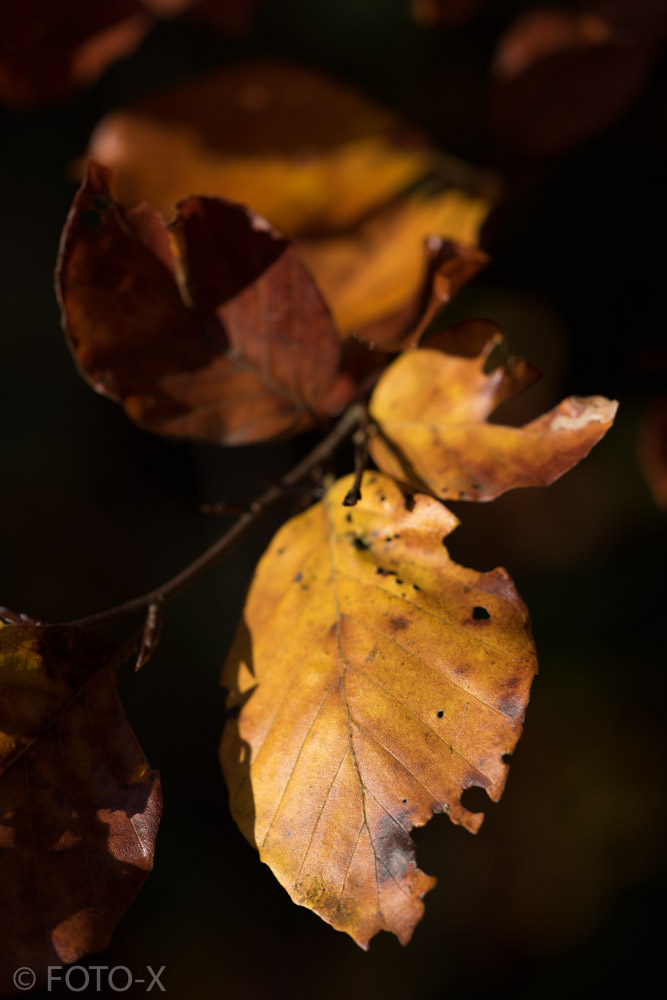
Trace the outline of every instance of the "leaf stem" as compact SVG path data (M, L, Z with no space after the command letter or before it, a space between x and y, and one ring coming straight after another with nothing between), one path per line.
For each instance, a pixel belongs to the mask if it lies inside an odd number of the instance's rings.
M317 466L331 455L364 419L365 407L359 404L349 407L326 437L300 462L291 469L278 484L272 486L252 502L248 510L210 547L180 572L157 588L117 606L87 617L68 622L68 626L95 627L144 611L152 605L164 605L181 593L225 557L232 548L247 535L261 517L287 495L293 486L309 476Z
M343 506L353 506L362 499L361 490L361 482L364 471L366 467L368 456L368 410L365 408L361 417L360 424L355 436L355 478L352 486L346 495L343 501Z

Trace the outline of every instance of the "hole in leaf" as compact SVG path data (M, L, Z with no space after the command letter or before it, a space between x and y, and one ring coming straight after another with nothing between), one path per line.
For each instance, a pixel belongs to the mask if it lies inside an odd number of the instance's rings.
M358 536L355 536L352 541L352 543L357 550L362 551L367 550L371 547L363 539Z
M490 614L487 609L482 606L475 606L473 609L473 619L478 620L490 619Z
M506 340L504 339L493 347L484 364L483 371L487 375L506 364L509 356L509 348Z
M438 718L442 718L444 715L444 709L443 711L442 709L437 711L437 716Z
M476 786L464 790L461 796L461 804L469 811L475 813L485 811L488 807L490 800L483 788Z

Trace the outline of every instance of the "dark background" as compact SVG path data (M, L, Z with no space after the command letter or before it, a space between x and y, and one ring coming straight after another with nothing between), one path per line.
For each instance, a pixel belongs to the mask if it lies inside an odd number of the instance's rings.
M574 985L599 989L627 983L638 993L656 971L663 940L659 917L664 906L663 564L666 522L639 475L636 450L638 427L651 401L665 390L666 358L663 312L667 77L663 60L636 105L612 127L551 162L504 173L513 208L489 229L494 265L459 296L447 319L483 315L502 323L514 351L529 356L548 376L533 392L534 416L568 394L600 393L621 400L617 424L589 459L548 490L515 491L491 505L454 505L462 523L450 545L456 559L481 570L505 564L532 613L541 668L503 801L496 806L471 793L467 802L484 808L488 816L477 838L439 817L415 834L420 867L439 880L408 948L382 933L367 954L290 900L232 824L216 756L224 709L218 678L254 564L279 520L279 516L169 609L161 648L142 673L120 672L127 713L152 765L163 773L165 808L152 876L118 927L108 952L87 962L126 965L139 977L147 964L167 967L162 979L171 997L406 997L511 992L559 996ZM321 67L363 87L429 130L439 147L483 167L505 164L487 123L488 67L498 32L523 3L493 2L475 22L449 31L417 28L401 0L267 1L253 34L234 44L193 23L161 24L133 56L113 67L94 88L60 107L19 114L1 112L2 334L0 405L2 432L0 602L56 622L98 611L159 584L207 546L225 525L198 512L202 501L250 499L314 442L227 450L163 441L134 427L118 407L91 392L76 373L60 331L52 275L60 233L75 189L66 172L104 112L139 96L244 55L278 54Z

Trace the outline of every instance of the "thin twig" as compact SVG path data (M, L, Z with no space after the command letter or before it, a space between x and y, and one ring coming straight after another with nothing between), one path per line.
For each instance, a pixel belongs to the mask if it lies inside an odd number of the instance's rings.
M292 486L304 479L324 460L330 456L362 420L365 409L361 406L351 406L326 437L276 485L271 487L252 503L249 510L241 516L214 544L180 572L159 587L113 608L67 623L81 627L93 627L112 622L144 610L153 604L165 604L177 596L219 562L254 526L259 519L289 493Z
M363 473L366 467L368 455L368 410L364 408L359 427L355 436L355 476L353 485L347 493L343 501L343 506L353 506L362 499L361 490L360 490Z

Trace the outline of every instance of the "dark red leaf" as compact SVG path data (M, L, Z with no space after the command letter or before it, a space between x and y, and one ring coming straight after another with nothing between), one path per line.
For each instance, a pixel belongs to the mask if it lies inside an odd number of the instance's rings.
M73 205L63 237L57 273L57 285L67 337L84 375L97 390L122 403L133 420L160 434L202 438L220 444L241 444L300 431L335 413L348 401L353 386L347 377L338 374L341 350L338 332L312 278L289 243L260 218L239 205L217 199L192 197L181 204L176 220L169 228L147 204L127 212L113 201L110 171L93 163Z
M0 626L0 881L3 897L0 913L0 994L12 992L12 973L21 966L35 970L38 985L45 980L48 966L65 964L105 948L118 921L133 900L152 867L155 839L161 813L160 775L150 769L128 723L116 693L115 668L121 658L117 646L98 636L72 627Z

